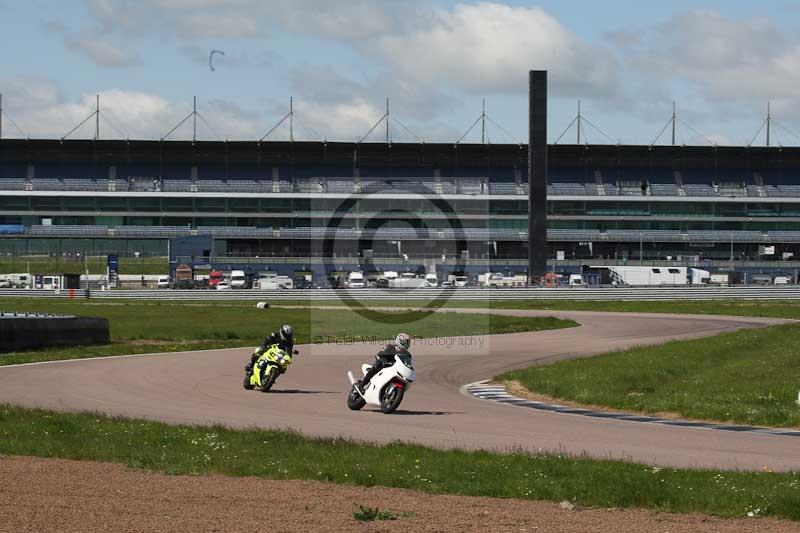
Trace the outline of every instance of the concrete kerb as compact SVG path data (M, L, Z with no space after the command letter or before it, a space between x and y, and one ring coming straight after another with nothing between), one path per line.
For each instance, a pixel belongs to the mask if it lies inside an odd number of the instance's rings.
M458 390L463 394L480 400L489 401L515 407L522 407L559 414L616 420L627 422L654 424L695 429L796 437L800 437L800 430L789 428L773 428L680 419L669 419L632 413L600 410L568 406L555 403L535 401L515 396L508 393L505 385L489 385L491 380L483 380L464 385Z

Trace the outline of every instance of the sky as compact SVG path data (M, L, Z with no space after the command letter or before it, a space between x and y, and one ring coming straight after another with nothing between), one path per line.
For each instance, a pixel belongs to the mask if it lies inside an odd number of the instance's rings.
M288 113L290 96L294 102L294 137L298 140L358 141L383 117L389 100L391 141L395 142L481 142L479 117L485 99L487 142L527 142L527 71L549 70L549 142L576 143L575 119L579 99L584 119L581 142L637 144L671 143L668 123L676 102L678 144L764 145L767 105L772 113L771 143L800 146L800 0L643 2L630 0L529 2L516 0L489 2L395 0L0 0L0 91L3 95L2 137L61 138L94 112L96 94L100 94L100 138L160 139L191 112L194 95L198 101L198 139L255 140L272 131L266 140L288 139L288 119L272 130ZM191 140L193 120L189 120L167 138ZM91 119L68 138L93 138L95 122ZM382 123L364 141L381 142L386 134Z

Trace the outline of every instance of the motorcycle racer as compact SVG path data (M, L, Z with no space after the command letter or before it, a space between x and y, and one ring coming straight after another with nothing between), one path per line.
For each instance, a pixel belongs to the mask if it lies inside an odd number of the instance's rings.
M399 354L410 355L409 349L411 344L411 337L406 333L398 333L393 342L388 344L380 351L375 355L375 362L370 369L364 376L358 385L360 391L363 393L372 378L385 367L392 366L395 360L395 356Z
M294 348L293 327L288 324L284 324L277 332L273 332L266 336L262 343L254 352L251 356L251 360L245 367L246 372L252 372L255 363L262 354L272 346L276 345L282 350L290 354L295 353Z

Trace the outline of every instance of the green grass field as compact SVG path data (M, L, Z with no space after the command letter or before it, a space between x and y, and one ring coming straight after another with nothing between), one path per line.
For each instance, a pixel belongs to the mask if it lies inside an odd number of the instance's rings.
M662 468L624 462L528 453L493 454L488 452L446 451L408 444L368 445L341 439L328 440L307 438L291 432L262 430L237 431L220 427L171 426L155 422L106 417L92 414L67 414L0 406L0 454L115 462L142 469L173 474L253 476L275 479L309 479L348 485L399 487L430 493L573 502L582 506L637 507L666 512L698 512L726 517L769 516L800 520L800 473L724 472Z
M112 345L12 353L0 356L0 365L47 360L230 347L253 346L261 342L264 336L284 323L290 323L295 327L298 344L313 342L323 339L363 336L391 339L401 329L418 338L428 338L440 336L477 335L551 329L576 326L576 322L551 318L500 317L483 314L472 315L422 312L395 314L357 313L346 310L284 309L256 310L254 303L204 303L64 300L17 298L0 298L0 310L38 312L104 317L110 321Z
M649 413L673 413L687 418L779 427L800 427L800 407L796 403L800 386L800 325L790 324L760 329L745 330L697 340L677 341L654 347L641 347L591 358L567 361L506 373L496 379L503 381L516 381L531 391L555 398L590 405L604 406L617 410Z
M0 275L10 273L51 274L84 274L88 263L78 257L71 258L42 256L0 256ZM147 257L139 259L132 257L119 257L119 274L129 275L150 274L157 274L166 275L169 271L168 257ZM89 256L88 262L90 274L106 274L107 256Z
M443 307L462 308L508 309L529 309L533 310L619 312L664 313L716 315L753 316L795 319L800 319L800 300L759 300L733 299L731 300L699 301L617 301L537 300L451 300L445 303ZM365 307L424 307L430 301L391 301L373 300L365 303ZM312 301L276 301L272 305L340 306L345 304L339 301L316 302Z

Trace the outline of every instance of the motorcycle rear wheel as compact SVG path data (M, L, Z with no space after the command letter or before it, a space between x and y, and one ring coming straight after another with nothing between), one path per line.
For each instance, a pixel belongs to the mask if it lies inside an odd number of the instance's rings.
M252 374L251 373L247 373L244 379L243 386L245 390L252 390L256 387L251 383L251 378Z
M358 393L356 389L356 385L354 384L351 389L350 393L348 394L347 403L348 408L352 410L359 410L364 407L366 403L362 396Z
M385 414L389 414L395 411L402 401L404 394L404 388L397 387L390 383L381 400L380 410Z
M264 377L260 388L261 392L268 392L273 385L279 374L278 368L274 366L269 366L266 371L268 373Z

